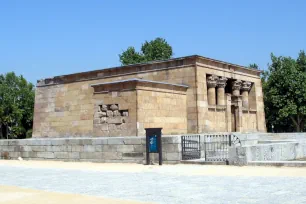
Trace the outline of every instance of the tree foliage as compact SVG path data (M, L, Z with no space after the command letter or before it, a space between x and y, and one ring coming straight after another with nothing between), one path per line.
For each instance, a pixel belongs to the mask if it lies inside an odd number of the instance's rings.
M14 72L11 72L0 76L0 131L0 137L9 138L25 138L27 134L32 128L33 115L34 103L34 87L32 83L27 82L23 76L16 76Z
M298 132L305 131L306 109L306 59L305 52L301 51L297 59L294 59L290 57L278 57L272 54L271 55L271 60L272 62L269 66L268 71L264 72L262 76L263 89L264 93L265 110L268 129L274 126L275 130L282 132L294 131Z
M143 45L142 43L141 52L137 52L134 47L129 47L119 55L120 61L123 65L133 64L140 63L149 62L147 61L162 60L169 59L173 56L172 48L166 41L165 39L161 38L157 38L148 42L147 40Z
M141 53L137 52L136 51L134 47L127 47L129 48L125 51L120 55L119 55L121 63L122 63L122 65L134 64L143 62L145 61L144 57Z
M258 70L259 68L257 64L255 63L252 64L251 65L250 63L249 68L256 69Z

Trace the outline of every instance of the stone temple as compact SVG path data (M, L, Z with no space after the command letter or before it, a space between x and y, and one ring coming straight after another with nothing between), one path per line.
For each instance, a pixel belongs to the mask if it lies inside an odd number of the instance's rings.
M230 132L266 132L263 98L262 87L260 77L260 71L229 63L195 55L185 57L153 62L123 66L60 76L39 80L37 84L34 115L33 137L78 137L129 136L145 136L145 128L163 128L163 135L172 135L190 133Z

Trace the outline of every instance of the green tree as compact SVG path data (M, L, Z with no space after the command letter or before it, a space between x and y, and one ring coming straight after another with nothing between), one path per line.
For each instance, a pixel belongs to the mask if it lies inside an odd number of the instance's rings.
M297 64L299 71L304 72L306 73L306 56L304 51L302 49L302 52L301 50L297 59Z
M290 57L277 57L271 54L271 60L272 62L269 66L268 71L264 72L262 76L266 117L269 130L273 126L278 131L292 131L301 132L305 130L306 110L306 63L306 59L304 51L301 51L297 59L294 59Z
M32 83L27 82L23 76L16 76L14 72L11 72L4 75L0 75L0 127L1 131L0 136L2 135L3 138L25 138L28 132L30 132L32 128L33 115L34 103L34 87Z
M138 52L136 52L134 47L127 47L129 48L125 51L120 55L119 55L121 63L122 63L122 65L134 64L144 62L145 60L143 54L142 54Z
M250 63L249 68L256 69L258 70L259 68L257 64L255 63L252 64L251 65Z
M162 60L169 59L173 56L172 48L166 41L165 39L161 38L157 38L148 42L147 40L143 45L142 43L141 52L137 52L134 47L128 47L128 49L124 51L119 55L120 61L123 65L133 64L140 63L149 62L147 61Z

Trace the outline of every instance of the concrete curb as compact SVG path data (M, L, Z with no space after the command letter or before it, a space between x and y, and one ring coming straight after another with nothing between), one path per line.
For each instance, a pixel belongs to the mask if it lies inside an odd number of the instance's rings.
M199 159L200 160L181 160L180 163L183 164L190 164L205 165L226 165L228 164L224 161L207 161Z
M306 167L306 161L250 161L246 164L249 166L277 166L281 167L279 166L294 167Z

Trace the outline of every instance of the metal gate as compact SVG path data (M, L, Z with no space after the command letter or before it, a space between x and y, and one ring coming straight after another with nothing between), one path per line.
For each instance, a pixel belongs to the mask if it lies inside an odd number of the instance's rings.
M200 137L200 135L192 135L190 136L183 136L181 137L182 149L182 160L200 159L201 157Z
M228 161L228 152L229 148L232 144L232 136L234 135L228 134L214 134L210 135L204 135L204 141L205 157L205 161Z
M187 160L205 158L205 162L206 161L218 162L223 161L227 162L229 157L228 155L229 147L233 145L240 145L241 143L238 137L232 134L206 134L204 135L198 135L182 136L182 159ZM203 150L204 155L201 155L201 150Z

